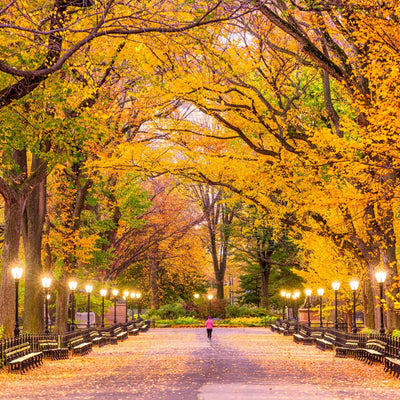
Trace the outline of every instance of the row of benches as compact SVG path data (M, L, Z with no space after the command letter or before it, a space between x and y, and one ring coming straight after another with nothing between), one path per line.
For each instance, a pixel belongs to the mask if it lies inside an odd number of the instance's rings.
M128 338L128 335L137 335L141 332L147 331L150 327L150 321L141 321L138 323L130 322L123 329L120 325L111 329L98 331L98 330L90 331L89 335L76 333L63 346L55 339L50 336L44 339L38 340L36 344L37 350L33 351L30 341L23 341L4 350L3 355L3 365L8 366L8 372L20 372L21 374L28 370L36 367L42 364L44 359L57 360L69 358L69 355L86 355L91 351L94 344L100 347L107 344L115 344Z
M392 373L396 377L400 376L400 350L394 352L389 350L389 344L384 341L377 338L370 338L365 341L361 341L353 338L346 340L344 344L340 344L336 335L332 332L321 330L308 331L300 327L299 331L293 334L293 338L296 343L301 343L306 345L315 344L320 350L335 350L335 356L343 358L351 356L356 359L364 361L370 364L376 362L383 363L385 371Z

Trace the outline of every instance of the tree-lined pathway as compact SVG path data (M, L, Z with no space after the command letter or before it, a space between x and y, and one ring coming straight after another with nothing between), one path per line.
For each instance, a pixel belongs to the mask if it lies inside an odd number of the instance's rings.
M313 347L294 344L292 338L280 336L262 328L215 328L212 343L207 342L205 329L194 328L182 329L154 329L117 345L97 348L87 356L58 361L47 361L40 367L22 376L9 374L3 371L0 375L0 399L155 399L191 400L276 399L316 400L335 399L393 400L400 397L400 380L384 372L382 365L369 366L362 362L351 359L337 359L332 352L323 352Z

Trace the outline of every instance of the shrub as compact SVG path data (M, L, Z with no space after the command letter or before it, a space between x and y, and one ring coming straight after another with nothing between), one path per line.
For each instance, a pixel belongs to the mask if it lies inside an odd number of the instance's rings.
M242 316L242 313L240 307L236 305L227 305L226 308L226 318L236 318Z
M180 317L184 317L186 314L186 312L182 305L183 304L177 303L175 304L168 304L163 306L158 310L158 314L161 318L162 319L175 319Z
M398 338L400 338L400 330L398 329L394 329L392 333L392 336Z

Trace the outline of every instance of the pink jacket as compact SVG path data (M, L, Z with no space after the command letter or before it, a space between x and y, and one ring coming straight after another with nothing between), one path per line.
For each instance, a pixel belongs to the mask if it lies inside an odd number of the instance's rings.
M207 329L213 329L213 320L211 319L207 319L205 325Z

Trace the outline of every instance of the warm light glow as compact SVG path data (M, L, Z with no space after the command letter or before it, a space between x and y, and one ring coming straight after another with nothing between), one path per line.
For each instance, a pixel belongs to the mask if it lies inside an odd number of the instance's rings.
M359 285L359 281L357 280L353 280L351 281L350 282L350 286L353 291L356 291L357 290Z
M123 295L124 293L124 297L126 300L129 296L129 291L124 291Z
M306 289L305 292L306 296L310 297L312 293L312 290L310 289Z
M119 291L118 289L113 289L112 292L113 296L116 297L118 295Z
M324 289L323 288L319 288L318 290L317 288L317 292L318 296L323 296L324 292Z
M282 297L286 297L286 291L284 290L283 289L280 293L280 294Z
M46 294L48 295L46 296L48 300L50 299L51 295L50 294Z
M91 293L93 289L93 286L91 285L86 285L85 288L87 293Z
M385 282L386 276L386 272L384 271L377 271L375 274L375 276L377 280L377 282L383 284Z
M104 297L107 295L107 289L102 289L100 290L100 294L103 298Z
M140 299L139 298L141 297L141 293L136 293L136 298Z
M286 298L289 299L291 298L291 293L290 292L286 292Z
M136 295L135 292L131 292L130 295L131 298L134 299Z
M336 291L338 291L340 287L340 282L336 281L335 280L332 284L332 288Z
M198 299L200 295L197 293L195 293L194 296L197 300Z
M74 291L75 289L76 291L77 286L77 282L75 281L69 281L69 284L68 282L70 290Z
M296 299L300 297L300 292L299 291L295 291L293 295L293 298Z
M208 300L212 300L213 299L213 295L210 294L207 296Z
M42 278L42 282L43 288L45 288L46 289L50 287L52 279L49 277L44 277Z
M23 270L23 268L19 266L16 266L11 269L11 271L12 275L15 280L19 280L22 276Z

